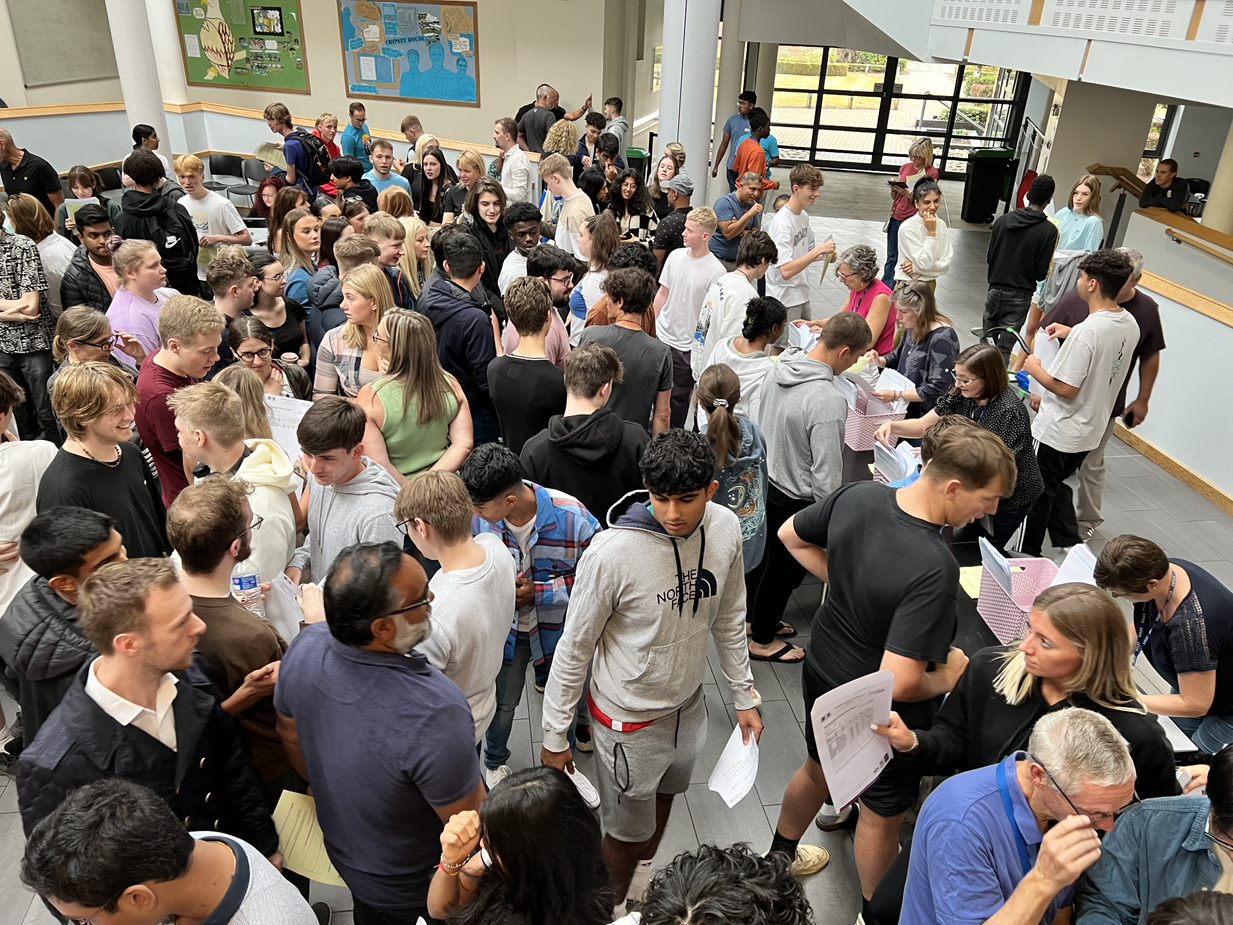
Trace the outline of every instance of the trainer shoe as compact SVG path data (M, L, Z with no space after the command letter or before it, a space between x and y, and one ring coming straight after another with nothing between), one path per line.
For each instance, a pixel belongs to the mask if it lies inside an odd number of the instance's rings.
M488 790L492 790L512 773L512 769L507 765L502 765L495 769L484 768L484 778Z
M795 859L791 865L791 874L798 877L812 875L822 870L829 864L830 855L827 849L816 845L798 845Z
M586 804L592 809L598 809L600 805L600 796L598 791L586 776L576 768L572 771L565 772L575 786Z
M641 903L645 901L645 897L652 875L652 860L648 859L639 861L634 871L626 897L626 903L632 902Z
M594 748L592 741L591 731L589 726L577 723L574 730L575 736L575 745L578 751L586 753L592 753Z
M846 827L853 815L853 807L849 806L838 812L829 804L825 804L817 816L815 822L819 829L826 832L836 831Z

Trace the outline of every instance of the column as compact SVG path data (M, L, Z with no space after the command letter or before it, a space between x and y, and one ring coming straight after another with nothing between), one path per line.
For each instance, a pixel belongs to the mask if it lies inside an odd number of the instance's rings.
M758 96L758 105L773 117L772 107L773 103L773 94L777 65L778 43L759 43L756 77L754 88Z
M661 71L660 118L660 145L676 140L685 146L687 158L686 171L694 181L696 189L695 202L701 203L709 176L709 148L711 140L711 119L714 106L714 55L719 29L721 0L665 0L663 34L665 38Z
M106 0L106 7L122 92L129 125L144 123L151 125L166 145L162 152L171 161L172 142L164 110L163 99L149 22L143 10L135 16L131 0Z
M744 44L739 39L739 24L741 12L741 0L727 0L723 5L723 32L720 47L719 69L713 120L712 151L717 152L722 141L723 127L728 117L736 111L737 97L742 90L744 59ZM711 179L708 171L709 188L705 197L698 196L699 189L695 191L695 203L700 205L712 203L728 192L725 170L721 167L717 177ZM693 173L694 182L701 186L700 174ZM733 137L730 141L730 151L739 139ZM693 157L687 145L687 155Z
M1233 126L1231 126L1219 161L1214 174L1207 205L1204 210L1202 221L1205 226L1227 234L1233 234Z

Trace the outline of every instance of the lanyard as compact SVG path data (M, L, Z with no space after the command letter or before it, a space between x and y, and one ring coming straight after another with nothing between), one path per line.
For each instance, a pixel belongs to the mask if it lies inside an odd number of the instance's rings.
M1157 627L1160 626L1175 591L1177 578L1176 572L1170 569L1172 578L1169 591L1166 597L1163 608L1158 609L1155 620L1143 628L1137 636L1136 648L1132 660L1132 665L1136 663L1138 658Z
M997 781L1005 813L1015 840L1018 852L1023 868L1024 877L1032 868L1025 839L1020 830L1015 816L1006 776L1006 764L1004 760L997 766Z

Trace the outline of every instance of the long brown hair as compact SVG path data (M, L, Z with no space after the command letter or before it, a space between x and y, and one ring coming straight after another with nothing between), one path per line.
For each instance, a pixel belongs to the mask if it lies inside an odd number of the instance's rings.
M426 316L418 312L397 308L383 315L389 344L388 371L373 386L374 394L387 384L400 382L403 390L403 406L405 414L413 402L417 404L417 424L424 425L444 417L447 412L446 396L452 389L445 372L439 361L433 324Z
M955 360L955 367L963 366L983 382L983 388L980 398L992 401L1002 395L1008 388L1008 379L1006 363L998 349L992 345L983 343L970 346L959 353ZM959 388L957 383L952 390L952 394L959 395Z
M590 247L589 268L593 270L605 270L617 248L621 245L619 226L613 214L606 210L583 220L590 236Z
M317 267L313 255L303 251L296 241L294 231L299 221L308 218L320 223L309 209L294 209L286 214L282 223L282 239L280 253L280 261L288 274L296 269L303 269L311 275L316 273Z
M265 399L264 384L257 373L238 362L227 367L218 374L214 381L233 390L240 398L243 409L243 427L245 439L264 438L269 440L273 437Z
M717 472L727 467L730 459L738 455L742 439L740 425L735 413L735 409L740 400L740 380L734 371L725 364L717 364L709 367L702 373L696 389L696 395L699 406L707 413L707 438L715 455Z
M922 343L936 324L954 327L951 319L938 311L934 291L925 280L913 280L896 292L896 308L908 307L915 315L915 323L909 330L911 337L917 344Z
M1092 174L1084 174L1072 187L1068 199L1067 206L1073 209L1073 197L1079 186L1087 186L1091 195L1086 207L1080 214L1087 215L1100 215L1100 206L1102 187L1100 180Z

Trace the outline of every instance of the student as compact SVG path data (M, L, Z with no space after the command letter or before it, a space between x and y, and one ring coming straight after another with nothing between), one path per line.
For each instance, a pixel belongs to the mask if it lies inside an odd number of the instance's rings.
M306 321L307 309L300 300L286 294L287 264L260 250L251 252L249 259L257 285L253 302L243 314L256 318L274 333L278 357L288 352L297 356L296 363L303 368L307 367L311 354ZM294 209L288 216L305 217L305 221L315 221L309 213Z
M385 213L379 212L364 219L363 233L377 245L379 252L377 263L383 270L389 282L395 306L411 310L416 307L416 300L412 294L407 281L403 276L400 265L406 249L406 226L400 221Z
M616 218L623 243L635 242L647 246L657 228L658 221L649 195L639 171L625 169L610 183L608 209Z
M938 215L942 199L941 189L934 180L922 179L916 183L910 194L916 212L899 225L897 253L898 262L894 275L897 290L902 283L914 280L925 280L936 290L937 280L949 270L953 255L949 227Z
M427 144L421 148L418 143L420 138L425 136L421 119L412 113L404 117L400 125L400 129L410 146L405 159L395 161L395 167L400 173L404 173L407 168L415 168L420 166L422 153L429 149ZM426 140L432 137L427 135Z
M545 187L552 196L561 198L562 203L556 219L555 245L581 261L587 259L582 255L579 245L583 222L595 214L595 209L587 196L574 183L568 161L563 156L554 154L545 158L539 165L540 177Z
M36 515L36 498L38 485L45 471L56 455L56 445L48 441L38 440L23 441L16 438L11 429L15 410L25 402L25 392L10 375L0 370L0 500L0 535L13 538L0 542L0 615L22 587L35 573L19 558L17 538ZM0 738L3 738L4 722L0 717Z
M358 201L364 204L370 214L374 214L379 211L377 190L365 174L363 165L359 159L347 156L334 159L330 164L331 182L336 185L340 202L346 211L347 204Z
M777 260L777 247L766 232L753 230L742 236L734 264L735 268L712 283L704 296L691 349L691 366L695 380L709 364L716 345L741 333L749 303L759 296L754 283L763 279L768 269ZM711 237L712 251L715 239L721 235L717 234Z
M244 250L237 246L228 246L220 250L211 262L206 274L205 282L210 291L214 294L213 305L223 315L226 322L219 349L220 358L211 372L211 378L236 361L236 356L232 348L230 334L233 323L253 308L254 300L263 288L261 276ZM263 252L257 250L255 254L265 256Z
M525 153L517 142L518 128L513 119L503 118L496 121L493 134L494 145L500 150L500 183L505 191L507 202L511 204L518 202L534 202L534 187L530 164Z
M1061 549L1081 542L1070 490L1064 481L1077 471L1087 453L1099 445L1141 334L1136 320L1116 299L1134 270L1126 254L1102 249L1080 260L1076 289L1088 306L1090 316L1072 329L1048 372L1034 353L1026 359L1024 369L1046 390L1032 428L1044 490L1028 514L1021 549L1030 555L1040 556L1047 528L1054 546ZM1063 332L1055 325L1045 331L1055 337Z
M125 160L125 171L132 179L134 187L126 190L121 198L121 214L115 219L115 231L123 238L151 241L157 249L167 274L166 285L182 294L196 295L201 291L198 276L199 247L196 228L187 209L164 194L161 189L165 179L163 166L153 152L143 149L133 153Z
M410 194L410 183L404 178L393 170L394 151L392 143L385 139L377 138L370 143L370 154L373 167L364 174L364 178L370 182L378 194L392 186L397 186Z
M310 199L316 197L324 177L314 177L314 157L319 150L322 158L327 157L325 146L319 137L314 137L294 126L289 110L283 103L275 102L266 107L263 114L270 131L282 137L281 145L286 163L286 181L289 185L300 188Z
M755 706L743 628L744 592L740 526L734 513L711 501L717 489L715 457L703 436L677 429L652 439L640 463L646 492L631 492L614 508L611 528L596 537L582 563L571 610L544 695L542 765L570 771L574 761L567 736L576 706L585 697L592 718L605 853L614 897L626 898L637 863L655 856L675 796L688 789L694 765L705 741L706 713L702 684L708 668L708 641L713 638L724 674L733 695L737 721L746 742L760 738L763 723ZM624 901L614 912L624 915Z
M62 235L56 233L51 217L35 197L25 193L9 198L7 205L9 216L16 234L25 236L35 243L41 265L47 281L46 294L50 319L58 319L65 307L61 300L62 279L76 252L74 245Z
M530 254L540 242L541 224L543 217L539 209L529 203L516 203L506 208L503 221L513 240L514 248L501 264L498 281L499 294L504 298L507 289L514 280L527 275L527 261Z
M628 164L627 147L630 131L630 127L627 119L622 115L623 107L623 100L619 97L613 96L606 99L603 104L603 114L606 121L602 133L611 135L617 139L619 158Z
M816 245L806 209L814 207L820 195L824 181L822 170L811 165L803 164L793 168L789 176L791 195L787 203L768 220L764 228L777 247L778 260L767 272L767 295L779 299L786 307L789 322L809 317L810 290L806 271L811 265L835 252L835 242L830 238Z
M1180 212L1190 199L1190 191L1187 181L1177 176L1178 170L1178 162L1171 158L1165 158L1158 163L1152 180L1147 183L1139 200L1140 208L1162 207L1173 213Z
M505 192L501 185L487 177L477 180L465 206L464 218L460 226L472 235L480 246L483 262L482 286L486 301L497 311L503 323L504 312L499 291L499 273L504 262L514 250L513 239L504 222L506 203Z
M737 149L736 141L750 129L750 116L757 103L757 94L751 90L746 90L738 95L738 112L726 120L719 148L714 157L711 175L713 179L718 176L719 167L727 152L726 168L729 192L735 189L738 177L733 168Z
M532 247L525 259L525 267L520 276L527 276L543 280L548 289L553 310L549 312L548 320L549 326L544 346L545 354L558 369L563 369L565 359L570 351L570 336L562 317L569 312L569 303L574 286L574 274L577 263L572 255L551 244L539 244ZM502 345L506 356L518 350L520 335L512 320L502 330ZM517 255L515 251L506 260L506 268ZM518 226L523 229L531 223L525 222ZM521 208L523 204L516 204L515 208ZM538 241L538 229L534 233Z
M321 221L311 210L294 209L285 216L282 227L282 245L279 255L279 260L285 271L283 291L288 299L304 307L308 301L308 284L318 268L317 257L320 246L320 233ZM307 365L306 357L303 365Z
M694 189L693 181L683 172L660 184L669 205L668 213L660 216L653 242L652 249L661 270L672 252L685 246L683 240L685 221L692 210L691 199Z
M507 292L505 303L510 323L520 335L515 351L495 358L489 363L487 375L490 391L505 443L514 453L520 453L526 441L545 428L552 417L561 413L566 403L566 391L563 374L546 355L546 340L551 328L550 315L554 314L548 287L542 280L529 276L514 280Z
M883 283L889 287L893 287L896 269L899 265L898 251L899 227L916 213L911 191L918 181L927 178L937 183L940 175L934 163L934 152L932 140L925 136L913 142L908 149L908 161L899 168L897 180L888 182L892 200L892 210L887 225L887 258L881 278Z
M691 211L686 219L683 234L684 247L669 254L663 268L654 304L658 339L669 347L672 353L673 383L671 402L671 426L679 427L684 424L694 383L691 361L691 353L705 296L711 285L724 275L724 267L709 249L709 242L717 226L715 214L710 208L702 207Z
M337 239L333 245L334 265L322 265L309 284L309 302L312 308L309 320L309 333L315 350L319 349L322 340L329 331L346 323L347 317L342 308L343 298L341 278L354 269L367 263L374 263L380 258L380 249L372 239L361 233L349 233ZM316 323L320 321L320 330L316 333Z
M734 409L734 413L747 416L751 422L757 423L760 419L761 400L765 379L775 362L767 352L770 346L781 337L786 323L786 308L777 300L766 296L750 300L746 306L739 335L716 342L707 366L725 364L736 373L740 382L741 399Z
M314 400L339 393L354 399L362 387L380 377L380 359L377 344L371 339L383 315L393 309L393 298L387 275L377 265L364 263L346 272L342 281L343 311L347 319L345 324L327 331L318 352L314 385Z
M730 272L737 268L738 251L746 232L760 228L763 207L759 200L762 178L760 174L745 173L740 178L735 191L722 196L714 205L718 225L717 232L711 237L709 245L712 252Z
M176 177L185 193L179 202L188 212L197 231L199 248L198 263L198 276L203 282L206 278L206 270L218 247L226 245L251 246L252 240L251 233L229 199L206 187L204 181L205 166L195 155L184 155L175 160Z
M486 532L472 537L474 510L465 484L457 473L433 471L418 475L401 487L394 510L394 517L423 557L441 565L428 584L432 603L433 632L416 649L458 686L471 706L476 743L481 744L497 708L497 680L502 664L511 615L515 608L515 569L513 559L498 536Z
M476 180L485 175L484 161L481 155L472 148L460 152L456 162L456 168L458 175L458 182L446 190L443 198L442 207L444 211L441 222L444 227L454 223L463 212L466 199Z
M114 233L111 216L104 207L94 204L87 204L78 210L75 217L77 234L81 242L62 278L60 293L61 305L69 307L88 306L105 312L110 304L120 283L113 265L112 249L107 244Z
M758 197L766 191L779 188L778 182L767 179L767 154L761 143L770 136L770 118L765 112L755 111L750 116L748 132L737 146L737 152L733 164L733 171L739 178L752 173L759 178Z
M50 316L46 294L48 286L35 242L24 236L8 233L0 221L0 264L5 270L0 279L0 352L0 369L25 382L27 405L23 404L17 420L21 434L26 440L42 438L56 444L60 442L59 431L48 394L47 383L52 373L51 330L49 325L36 321Z
M587 113L585 117L585 133L579 138L576 151L570 158L574 171L575 183L583 171L590 168L597 160L596 144L606 124L606 119L602 113L592 111Z
M349 157L358 161L363 171L369 171L374 167L370 158L373 141L372 136L366 123L366 106L359 102L353 102L349 104L349 122L340 139L339 145L343 157ZM376 212L375 201L371 211Z

